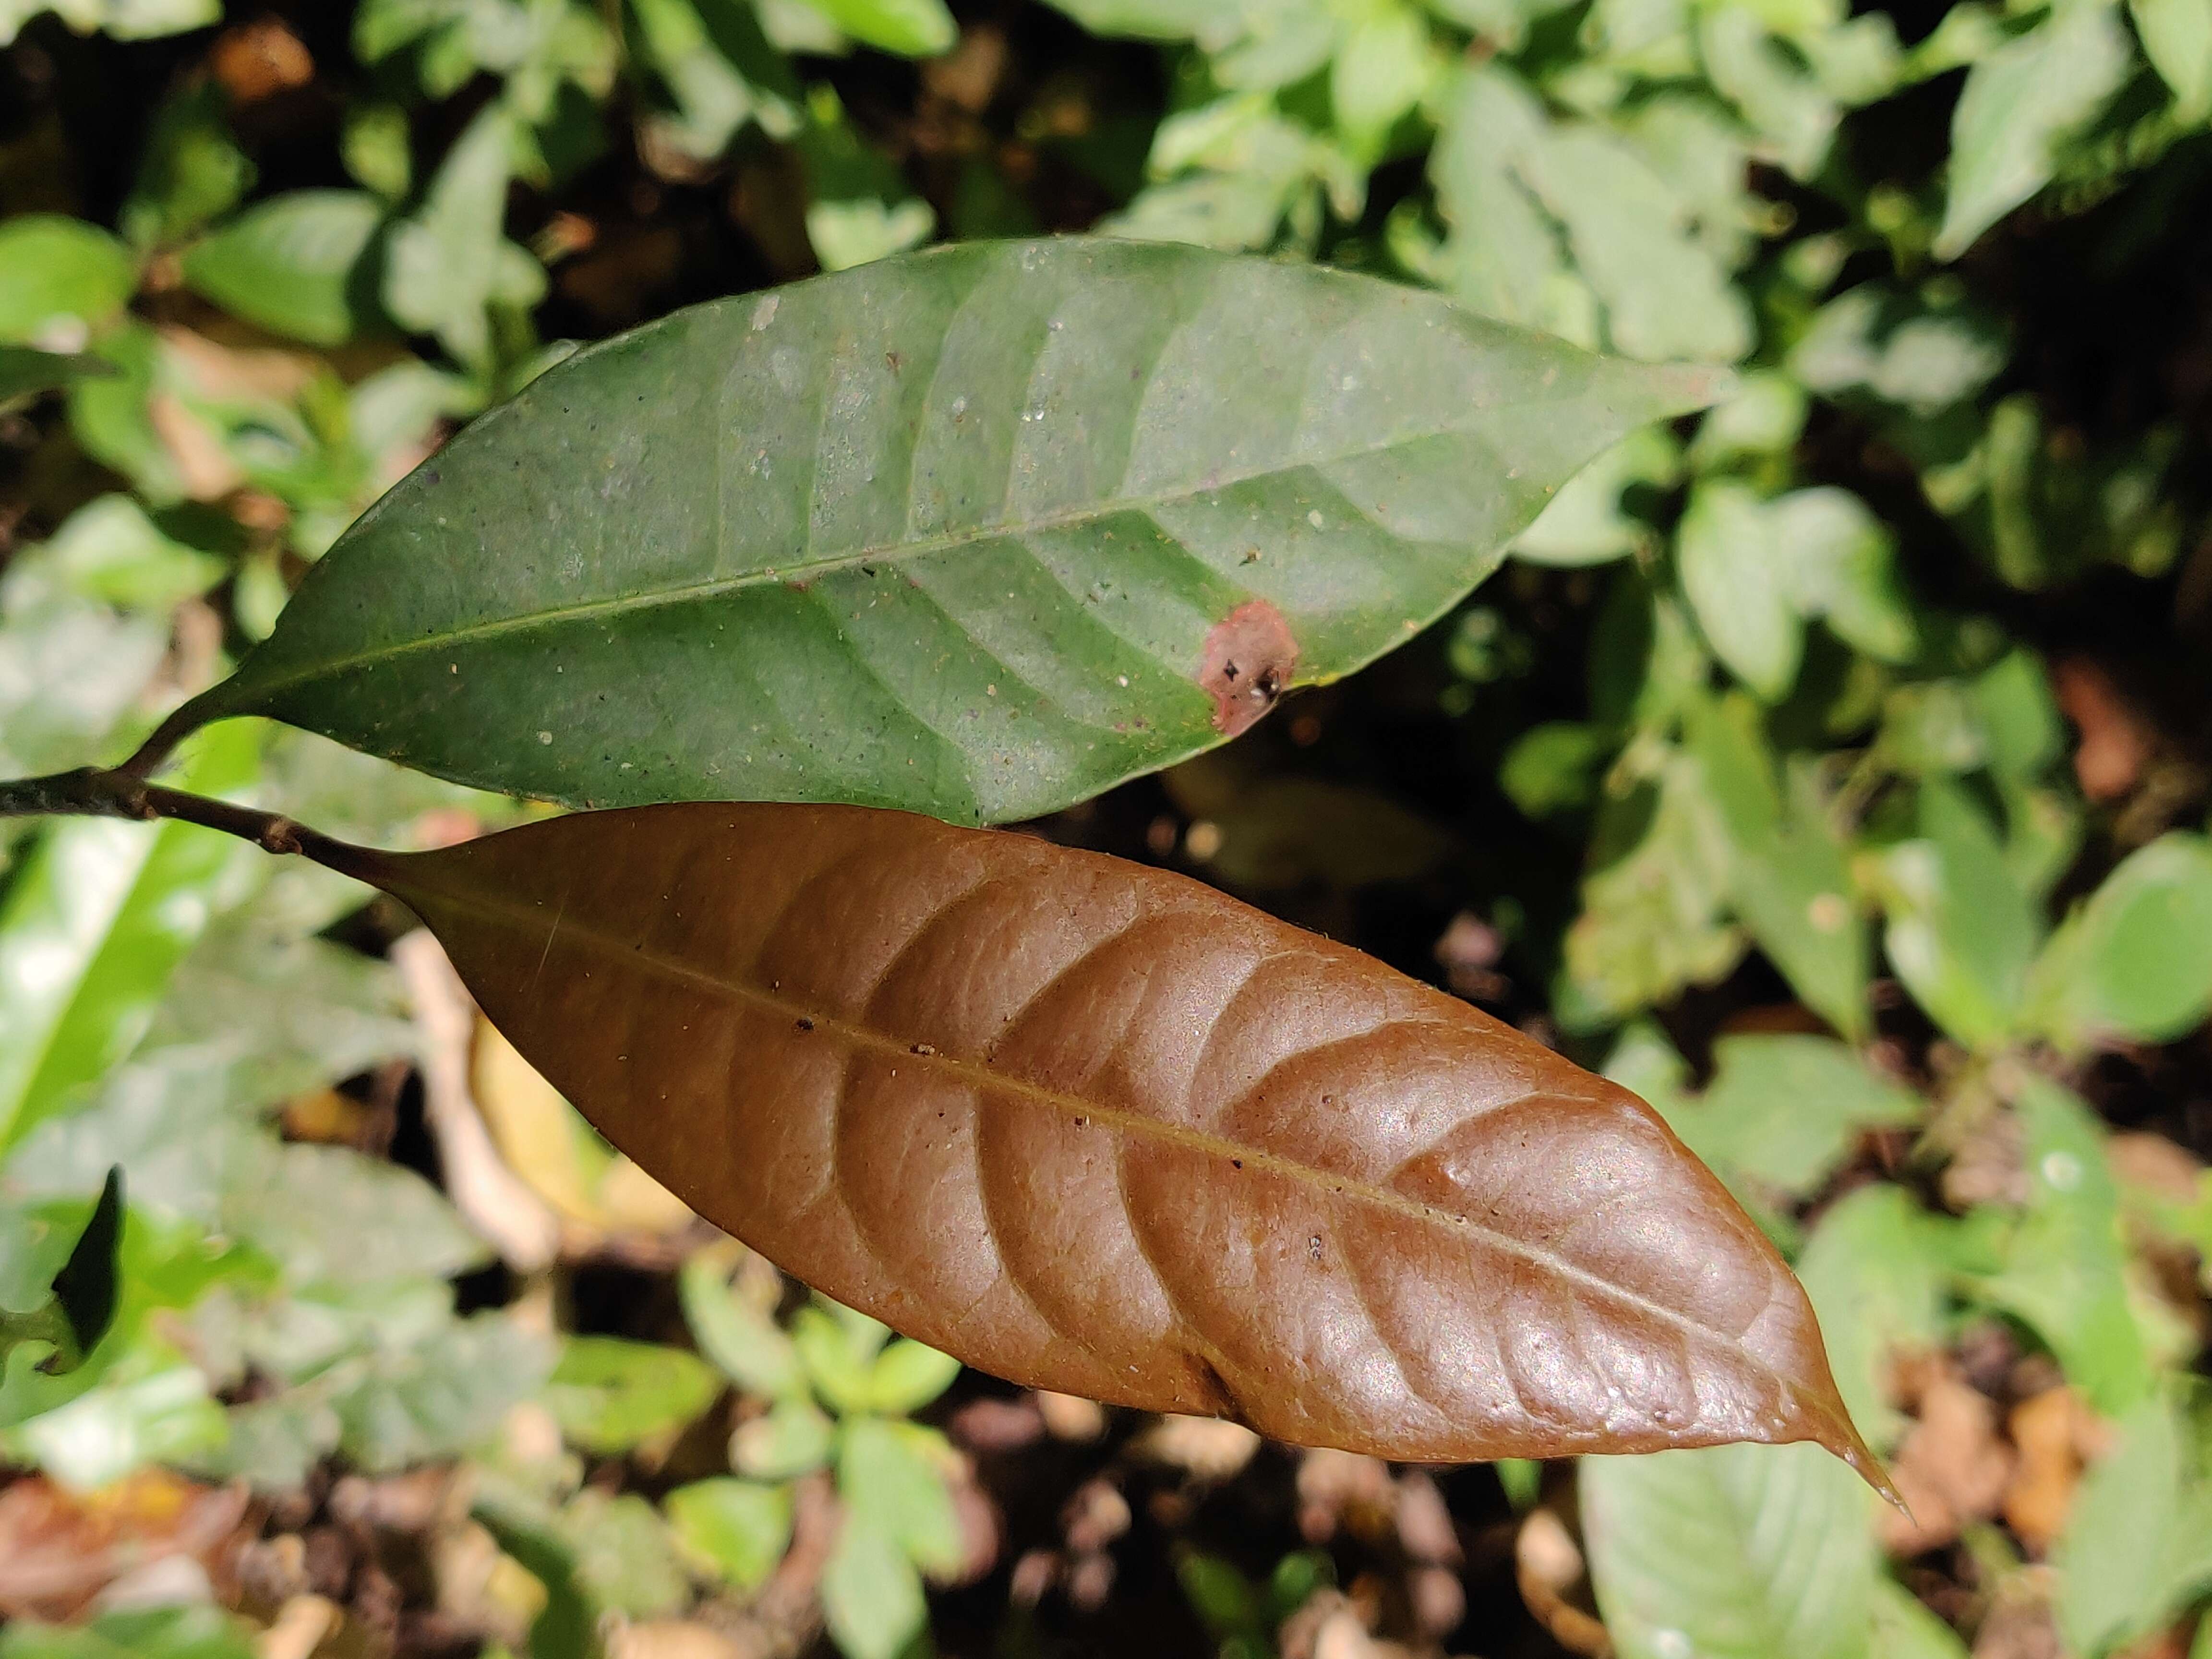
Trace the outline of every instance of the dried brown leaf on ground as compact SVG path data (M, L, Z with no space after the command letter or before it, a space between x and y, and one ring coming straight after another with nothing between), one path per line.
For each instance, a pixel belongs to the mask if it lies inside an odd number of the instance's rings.
M204 1595L208 1585L230 1577L236 1550L244 1543L248 1495L243 1486L215 1487L195 1483L166 1470L153 1468L94 1493L77 1494L40 1474L25 1475L0 1489L0 1617L54 1620L76 1618L113 1581L126 1573L171 1560L191 1563Z
M430 924L489 1018L603 1133L698 1210L821 1291L1012 1380L1151 1409L1229 1417L1277 1438L1421 1462L1635 1450L1739 1440L1816 1440L1878 1479L1837 1397L1808 1302L1759 1230L1644 1103L1453 998L1176 875L1044 842L861 807L691 805L567 816L428 854L383 855L312 840L319 858L386 888Z
M2070 1388L2057 1387L2038 1393L2015 1405L2009 1414L2008 1431L2018 1454L2016 1470L2004 1493L2002 1508L2005 1521L2028 1547L2039 1553L2047 1549L2063 1527L2087 1459L2099 1449L2105 1437L2088 1407Z
M1893 1555L1913 1556L1952 1542L1966 1525L1995 1516L2013 1476L2014 1455L1999 1437L1996 1405L1942 1362L1930 1362L1917 1368L1916 1421L1891 1462L1891 1474L1906 1508L1885 1510L1879 1519L1883 1544Z

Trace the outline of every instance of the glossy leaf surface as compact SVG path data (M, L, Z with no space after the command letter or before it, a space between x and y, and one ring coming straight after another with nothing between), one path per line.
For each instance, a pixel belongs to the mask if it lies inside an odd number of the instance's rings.
M1178 876L1042 842L857 807L691 805L556 818L429 854L323 854L400 896L433 927L493 1022L611 1139L696 1208L826 1294L979 1367L1023 1382L1161 1411L1231 1415L1273 1437L1422 1461L1636 1450L1738 1439L1814 1440L1869 1468L1834 1391L1808 1303L1759 1231L1646 1105L1462 1003Z
M674 799L842 799L987 821L1034 816L1218 742L1256 720L1285 686L1338 677L1401 642L1486 576L1562 481L1629 428L1706 402L1722 388L1717 372L1625 364L1475 316L1438 296L1343 273L1176 247L1077 240L959 245L682 312L578 354L478 422L372 507L321 561L270 640L190 718L265 713L441 775L579 805L629 805Z

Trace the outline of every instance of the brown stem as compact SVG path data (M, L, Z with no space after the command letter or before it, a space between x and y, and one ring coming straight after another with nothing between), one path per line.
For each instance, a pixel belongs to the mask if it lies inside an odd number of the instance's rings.
M207 722L209 716L203 708L204 696L191 698L171 711L154 732L129 757L113 769L125 778L143 780L151 776L171 756L183 740Z
M275 854L298 854L333 870L375 884L386 868L386 855L329 837L281 815L149 783L119 768L110 771L89 769L0 784L0 817L37 815L99 816L143 820L168 819L196 824L248 841Z

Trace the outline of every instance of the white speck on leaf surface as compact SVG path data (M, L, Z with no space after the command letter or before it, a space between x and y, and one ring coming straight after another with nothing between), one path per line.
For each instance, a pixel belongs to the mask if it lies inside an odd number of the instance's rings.
M772 322L780 305L780 297L773 293L763 297L754 307L750 320L750 331L757 332L765 330Z
M544 745L550 745L553 740L553 733L548 730L541 730L537 734L538 742Z

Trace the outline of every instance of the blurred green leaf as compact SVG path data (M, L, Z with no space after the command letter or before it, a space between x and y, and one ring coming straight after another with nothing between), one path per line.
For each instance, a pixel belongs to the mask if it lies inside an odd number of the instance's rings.
M2031 1196L2007 1245L2002 1270L1979 1282L1982 1295L2024 1320L2050 1346L2072 1382L2101 1413L2117 1418L2135 1407L2154 1385L2152 1364L2131 1306L2119 1220L2118 1189L2106 1158L2103 1125L2082 1102L2057 1084L2031 1073L2021 1079L2014 1104L2026 1133L2024 1157Z
M1819 1317L1832 1372L1852 1419L1878 1452L1893 1444L1907 1421L1890 1402L1890 1372L1894 1359L1937 1350L1945 1336L1945 1289L1954 1272L1949 1218L1927 1212L1902 1187L1878 1182L1854 1190L1823 1212L1795 1267Z
M2030 198L2054 176L2058 146L2093 118L2122 85L2132 55L2113 7L2104 0L2059 0L2037 25L1974 64L1953 115L1948 185L1943 221L1933 248L1938 258L1954 259L2000 217Z
M532 306L544 294L545 276L534 258L504 236L507 185L514 173L517 137L515 117L503 104L495 101L482 109L455 143L430 182L420 210L394 228L381 297L393 317L411 329L436 335L459 362L481 374L492 367L493 336L486 309L495 302L514 307Z
M58 353L16 345L0 344L0 407L44 391L61 388L83 378L96 378L114 374L113 366L102 358L88 354Z
M191 247L181 262L185 280L195 291L248 321L281 334L325 346L343 343L360 330L355 300L362 262L383 219L384 204L366 191L301 189L261 201Z
M1955 782L1930 776L1918 785L1919 837L1888 849L1880 866L1887 920L1885 941L1888 958L1917 1002L1954 1036L1973 1049L2001 1043L2018 1026L2028 969L2039 944L2041 927L2032 902L2007 866L2004 850L1985 814Z
M0 1659L255 1659L256 1650L248 1627L227 1610L205 1604L106 1612L82 1625L52 1626L18 1620L0 1629Z
M1263 1610L1258 1593L1249 1579L1234 1565L1215 1555L1188 1547L1178 1551L1175 1559L1176 1577L1186 1596L1210 1633L1221 1639L1263 1631Z
M861 1416L846 1425L840 1435L836 1468L838 1493L848 1511L848 1523L875 1529L895 1542L910 1560L926 1571L945 1571L959 1565L965 1553L964 1540L945 1478L951 1449L932 1430Z
M1797 680L1804 621L1821 617L1846 641L1883 660L1902 660L1917 642L1912 618L1893 580L1893 550L1887 532L1856 495L1830 487L1797 490L1769 501L1733 480L1710 480L1698 485L1680 526L1678 554L1684 591L1716 655L1769 702L1780 700Z
M1924 1109L1917 1096L1875 1075L1851 1049L1832 1039L1815 1036L1756 1034L1724 1036L1715 1042L1716 1078L1699 1101L1668 1113L1669 1123L1698 1156L1722 1173L1763 1182L1795 1195L1807 1194L1847 1153L1863 1127L1916 1122Z
M1873 1600L1872 1639L1869 1651L1872 1659L1968 1659L1968 1649L1952 1627L1905 1588L1885 1575L1876 1578Z
M1674 484L1681 471L1681 448L1666 428L1654 425L1632 432L1571 477L1532 523L1511 544L1512 556L1524 562L1557 568L1573 568L1607 562L1657 545L1657 534L1651 526L1625 510L1624 492L1638 486L1661 489Z
M1583 1528L1600 1607L1620 1659L1861 1659L1869 1653L1876 1570L1867 1492L1848 1467L1814 1446L1738 1444L1634 1457L1584 1457L1580 1465Z
M20 1142L26 1132L124 1057L145 1032L173 973L234 885L243 848L234 840L174 821L155 825L105 819L70 819L50 826L13 884L0 919L0 1152ZM258 746L254 733L234 729L207 734L186 770L187 784L206 793L234 789L252 775Z
M2154 1042L2173 1040L2200 1024L2212 1007L2212 846L2201 836L2176 831L2131 853L2052 936L2035 963L2028 992L2035 1025L2064 1047L2081 1048L2103 1036Z
M81 351L93 332L112 319L128 301L137 283L137 264L125 246L108 233L83 222L56 215L28 213L0 222L0 342L30 344L57 351Z
M874 1369L878 1354L890 1334L886 1328L865 1316L821 1298L799 1310L792 1323L792 1340L812 1383L824 1400L841 1413L870 1410Z
M763 1480L782 1480L820 1467L832 1455L836 1425L815 1405L808 1400L782 1400L775 1404L767 1413L742 1424L731 1438L732 1463L741 1473Z
M647 54L675 100L676 113L661 130L684 153L702 157L718 155L748 121L757 121L771 137L787 140L800 128L797 79L761 35L760 24L743 0L708 0L704 8L690 0L630 0L630 10Z
M75 590L125 610L166 616L181 600L203 593L220 579L228 567L220 556L173 538L156 526L131 496L118 494L100 496L71 514L44 546L41 557L51 562L54 574Z
M692 1596L660 1513L644 1498L630 1492L613 1496L589 1487L570 1503L561 1516L561 1529L574 1553L575 1579L596 1607L638 1620L669 1616L687 1608Z
M811 0L841 32L860 42L902 57L930 58L948 52L957 40L958 27L941 0Z
M765 1310L729 1284L727 1255L709 1247L687 1258L678 1277L679 1294L688 1325L702 1353L746 1392L775 1400L803 1398L808 1385L806 1373L790 1340Z
M256 1141L256 1153L233 1167L222 1200L229 1230L267 1252L297 1283L365 1284L384 1279L449 1277L484 1263L489 1248L467 1228L444 1194L412 1170L345 1147Z
M868 1395L871 1409L890 1415L906 1415L936 1400L951 1384L962 1368L959 1360L910 1339L898 1338L889 1343L875 1361L870 1375Z
M1751 319L1724 266L1691 232L1692 209L1633 145L1595 122L1551 119L1534 92L1501 64L1465 68L1444 96L1438 138L1430 162L1440 211L1453 230L1443 253L1448 284L1461 299L1489 314L1552 330L1588 345L1599 342L1634 358L1735 361L1751 346ZM1593 307L1603 312L1599 330L1587 320Z
M913 1562L891 1536L856 1512L847 1512L821 1581L820 1597L830 1635L848 1659L896 1659L926 1626L927 1613L921 1577Z
M545 1400L567 1438L590 1453L605 1455L627 1452L644 1442L673 1433L698 1417L714 1401L721 1387L719 1377L696 1357L682 1350L605 1336L569 1336L545 1389Z
M178 240L232 209L252 186L258 171L234 137L228 118L228 94L219 82L210 82L182 88L165 100L148 136L137 179L121 211L118 223L131 245L144 251Z
M1611 757L1617 741L1601 728L1587 723L1557 721L1534 726L1516 738L1499 765L1498 787L1524 815L1537 819L1589 805L1597 796L1600 773Z
M2081 1482L2052 1554L2058 1571L2057 1622L2070 1650L2090 1659L2169 1621L2184 1605L2212 1584L2212 1489L2182 1419L2166 1398L2145 1397L2119 1420L2118 1446L2092 1467Z
M88 1492L105 1486L151 1463L188 1462L197 1454L222 1443L228 1433L224 1414L201 1370L158 1344L150 1344L126 1358L88 1391L21 1424L9 1438L42 1469L64 1485Z
M1684 986L1720 977L1741 957L1743 936L1723 919L1731 873L1726 833L1694 762L1679 754L1667 758L1656 783L1601 804L1592 852L1594 868L1583 884L1583 908L1564 940L1565 984L1554 994L1559 1014L1571 1028L1609 1022L1631 1011L1664 1002Z
M2200 119L2212 109L2212 0L2130 0L2129 8L2146 56L2173 92L2179 118Z
M670 1492L664 1502L669 1522L678 1543L714 1573L740 1590L755 1590L768 1579L790 1544L793 1523L793 1501L789 1487L719 1476L690 1484Z
M445 1457L480 1446L493 1436L507 1412L539 1384L551 1366L550 1345L503 1314L487 1312L463 1320L447 1320L414 1341L374 1351L341 1376L348 1385L331 1401L341 1427L340 1446L354 1462L371 1471L387 1471Z
M1774 775L1776 763L1755 703L1737 692L1718 700L1700 696L1688 700L1684 734L1735 854L1729 875L1732 907L1805 1003L1848 1037L1862 1038L1869 1030L1872 943L1850 872L1847 845L1818 779L1807 764L1792 765L1784 788Z

